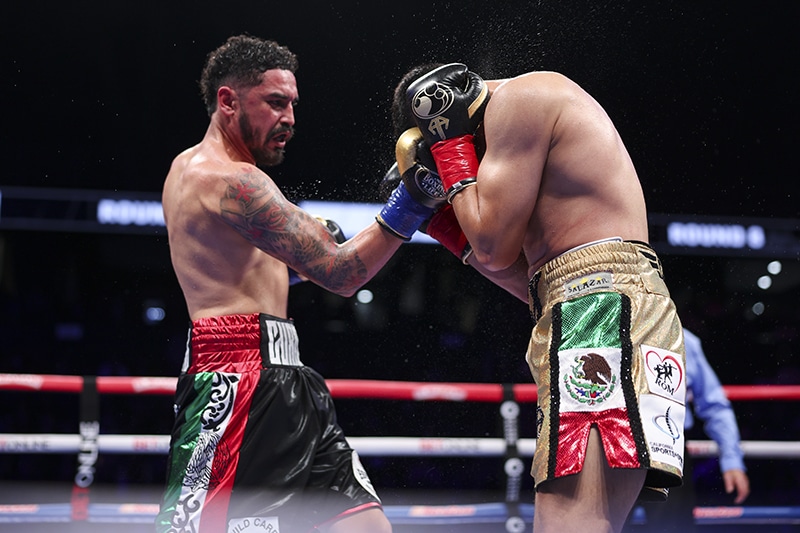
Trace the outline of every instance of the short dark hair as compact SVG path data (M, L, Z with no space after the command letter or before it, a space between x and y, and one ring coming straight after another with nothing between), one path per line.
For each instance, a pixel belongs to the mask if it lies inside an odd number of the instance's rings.
M411 110L406 97L406 91L411 84L423 75L443 65L442 63L428 63L418 65L410 69L401 79L396 86L394 91L391 109L394 134L396 139L405 131L410 128L415 127L416 124L411 113Z
M266 70L281 69L296 72L299 66L297 58L288 48L270 40L266 40L247 35L236 35L228 38L224 44L208 54L199 83L203 100L210 117L218 106L216 96L219 88L224 85L245 88L253 87L261 83L261 77Z

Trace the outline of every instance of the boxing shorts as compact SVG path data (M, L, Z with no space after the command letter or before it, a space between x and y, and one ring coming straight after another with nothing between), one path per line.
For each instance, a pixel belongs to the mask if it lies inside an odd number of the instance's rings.
M155 525L158 532L239 533L268 531L272 533L307 532L322 524L371 507L382 505L355 451L348 444L336 418L332 397L322 377L300 361L297 334L291 321L260 314L204 318L192 322L184 364L177 384L174 427L171 436L166 486Z
M546 481L580 472L584 462L590 428L597 427L607 462L613 468L647 469L645 487L665 496L667 488L682 484L686 375L682 327L664 280L661 264L655 252L647 244L614 238L589 244L570 250L548 262L535 273L529 284L529 305L534 324L526 358L537 387L537 443L531 472L537 488ZM652 493L643 490L641 499L653 499Z

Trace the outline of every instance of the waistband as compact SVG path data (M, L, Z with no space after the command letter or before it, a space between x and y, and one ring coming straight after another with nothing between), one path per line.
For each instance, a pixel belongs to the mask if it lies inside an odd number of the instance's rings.
M620 282L620 276L641 274L645 269L652 269L659 277L663 279L663 270L656 252L646 243L638 241L624 241L613 239L585 245L574 248L549 261L537 270L529 282L529 300L532 316L536 322L542 310L543 302L561 301L577 295L596 290L613 290L614 285Z
M293 321L261 313L228 315L204 318L192 321L188 337L186 355L183 371L193 372L210 371L235 372L258 369L270 366L303 366L299 354L299 340Z

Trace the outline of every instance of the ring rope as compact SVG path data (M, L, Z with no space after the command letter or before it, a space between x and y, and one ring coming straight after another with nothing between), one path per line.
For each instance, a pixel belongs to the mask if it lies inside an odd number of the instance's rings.
M486 457L500 457L506 453L506 441L502 438L480 437L347 437L348 442L361 456L391 456ZM35 454L62 454L77 453L81 448L81 437L77 434L16 434L0 434L0 454L28 453ZM140 435L102 434L97 437L98 452L110 454L167 454L169 450L169 435ZM800 459L800 441L741 441L741 447L746 457L762 459ZM713 440L691 440L686 443L687 451L694 457L716 457L719 452L718 445ZM517 441L519 456L532 457L536 447L536 439L522 438Z
M381 380L330 379L326 382L334 398L353 399L381 399L392 400L499 402L504 400L503 384L483 383L434 382L414 382ZM0 373L0 390L79 393L83 390L84 376L28 374L12 374ZM149 377L97 376L97 392L104 394L159 394L170 395L175 393L177 377ZM800 385L724 385L724 390L729 400L734 401L800 400ZM537 401L536 384L512 384L515 401L526 403Z
M502 402L501 413L515 425L518 412L515 402L536 402L535 384L446 383L335 379L326 381L334 398L360 398L415 401ZM506 428L504 438L348 437L351 446L364 456L507 456L511 450L516 457L533 455L537 440L517 438L516 429L509 434ZM0 373L0 390L40 392L79 393L82 400L92 400L99 394L141 394L174 395L178 378L161 377L83 376ZM87 437L91 439L96 453L123 454L127 453L164 454L169 452L169 435L146 435L0 434L0 453L80 453ZM17 522L69 522L76 519L99 523L151 523L158 511L158 504L105 504L89 503L87 489L78 492L81 514L76 518L76 494L73 486L73 502L65 504L30 504L0 505L0 523ZM505 523L507 531L511 522L532 521L534 506L507 496L505 503L431 506L427 505L385 506L387 516L393 524L450 524ZM695 507L696 524L800 524L800 507ZM758 385L736 385L723 387L729 400L800 400L800 386ZM800 457L800 442L744 441L740 444L747 457L789 459ZM718 456L718 447L714 441L687 441L687 452L695 457ZM503 410L507 405L515 408L510 411ZM641 508L635 508L633 519Z

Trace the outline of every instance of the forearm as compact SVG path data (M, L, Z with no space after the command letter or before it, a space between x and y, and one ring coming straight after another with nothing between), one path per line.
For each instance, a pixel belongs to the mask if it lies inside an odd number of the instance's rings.
M327 260L317 262L308 269L308 276L311 281L330 291L345 297L352 296L360 288L374 277L404 242L381 227L377 222L374 222L353 237L337 247L333 254Z
M494 228L492 219L496 217L481 209L481 199L478 187L472 187L457 195L454 200L452 206L458 221L464 233L472 246L474 257L474 263L480 265L482 272L493 272L497 273L514 268L518 268L516 255L521 248L522 238L518 239L519 243L515 246L508 246L504 239L508 235L503 235ZM506 233L514 230L510 226L505 226ZM523 277L527 277L526 271Z
M735 416L732 410L726 409L721 409L707 420L704 425L704 432L718 444L720 455L720 467L723 471L735 469L740 470L745 470L743 459L743 452L740 445L740 436Z
M527 304L528 302L528 286L529 280L527 275L528 265L524 255L520 254L519 260L506 269L495 271L487 270L473 255L469 258L468 263L485 277L492 282Z

